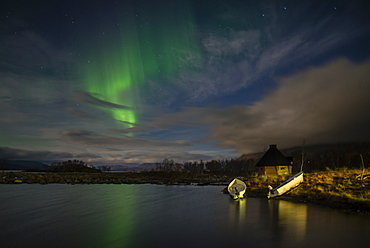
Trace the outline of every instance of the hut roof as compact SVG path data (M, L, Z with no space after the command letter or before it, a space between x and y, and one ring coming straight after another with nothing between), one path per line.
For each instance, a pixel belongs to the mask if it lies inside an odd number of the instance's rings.
M273 144L275 145L270 145L269 149L259 161L256 165L257 166L269 166L286 165L290 165L290 161L277 149L277 145Z

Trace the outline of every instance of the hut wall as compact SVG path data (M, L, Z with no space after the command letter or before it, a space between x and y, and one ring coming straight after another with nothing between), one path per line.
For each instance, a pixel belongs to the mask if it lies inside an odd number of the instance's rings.
M258 175L260 176L277 175L277 166L259 166L258 171Z
M265 169L265 175L277 175L278 173L278 166L266 166Z
M284 175L288 175L292 173L292 166L285 165L283 166L259 166L258 169L258 175L261 176L269 176Z

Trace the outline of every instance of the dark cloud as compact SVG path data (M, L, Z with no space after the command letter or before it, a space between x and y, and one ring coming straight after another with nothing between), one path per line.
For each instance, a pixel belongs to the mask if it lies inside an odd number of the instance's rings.
M133 126L137 126L138 124L131 122L126 121L116 120L117 122L130 125L131 126L132 125Z
M145 128L141 127L131 127L133 128L117 129L110 129L110 132L114 134L122 134L139 133L144 133L146 132Z
M9 159L23 159L38 160L43 159L41 160L56 159L70 157L72 157L72 154L68 153L55 153L47 151L31 151L27 150L10 148L6 147L0 147L0 155L2 158Z
M100 158L100 156L95 154L87 153L78 154L78 155L66 152L61 152L39 151L33 151L22 149L17 149L6 147L0 147L0 158L3 159L7 159L11 160L14 159L27 160L48 161L69 159L82 157L93 158Z
M278 88L265 98L251 106L240 106L225 110L216 110L211 113L210 120L217 120L217 124L212 129L211 140L221 140L223 146L235 148L243 152L253 152L260 151L270 143L278 143L281 148L300 145L305 138L309 144L326 143L335 143L370 141L370 111L368 107L370 103L370 62L356 64L344 59L340 59L320 67L315 67L288 77L280 78Z
M137 108L122 105L113 103L106 101L100 99L87 92L82 91L78 91L76 94L75 99L76 100L83 102L84 102L97 106L105 108L121 109L125 109L130 110L135 109Z

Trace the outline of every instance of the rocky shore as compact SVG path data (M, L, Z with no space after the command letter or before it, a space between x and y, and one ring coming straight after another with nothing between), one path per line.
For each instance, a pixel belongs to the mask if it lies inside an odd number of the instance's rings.
M370 216L370 174L362 174L362 170L350 170L343 169L339 170L330 170L304 174L304 181L301 185L282 196L271 200L277 200L281 199L315 204L327 207L336 208L348 212L366 215ZM218 175L208 174L194 175L183 172L143 172L139 173L127 172L82 173L69 173L21 172L0 172L0 184L48 184L52 183L71 184L153 184L176 185L226 185L236 176ZM237 177L246 183L247 187L247 197L267 197L268 185L274 187L286 180L290 176L281 176L277 177Z

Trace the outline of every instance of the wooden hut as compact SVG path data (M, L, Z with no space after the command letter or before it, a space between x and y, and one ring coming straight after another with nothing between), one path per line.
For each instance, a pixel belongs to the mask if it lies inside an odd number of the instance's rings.
M269 146L269 149L259 161L256 165L258 168L258 175L260 176L281 175L291 174L292 172L292 158L290 157L286 157L277 149L277 145L274 144Z

